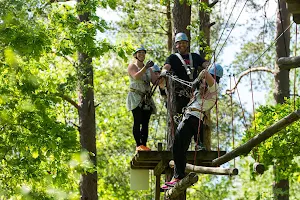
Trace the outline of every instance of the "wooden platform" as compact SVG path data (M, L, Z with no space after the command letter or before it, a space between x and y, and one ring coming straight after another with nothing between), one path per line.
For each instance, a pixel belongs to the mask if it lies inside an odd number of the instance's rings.
M170 162L169 161L173 159L172 152L170 151L140 151L135 154L135 155L131 161L131 168L134 169L155 169L155 168L159 163L164 162L165 164ZM211 161L218 157L218 151L197 151L196 154L196 163L194 162L195 152L196 151L188 151L187 154L187 162L191 164L195 164L199 166L209 166L211 165ZM226 152L224 151L220 151L220 156L224 155Z

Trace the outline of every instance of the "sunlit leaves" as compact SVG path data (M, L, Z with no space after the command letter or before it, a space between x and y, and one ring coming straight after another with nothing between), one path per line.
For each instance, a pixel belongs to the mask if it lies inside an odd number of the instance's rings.
M275 164L277 169L279 172L279 177L284 178L289 177L289 173L290 174L298 170L300 166L295 163L294 158L300 155L300 144L298 139L299 137L299 122L297 121L275 135L260 145L258 151L253 151L256 158L260 157L261 161L266 165L270 165ZM256 119L251 129L247 133L246 138L247 140L251 138L276 122L280 120L289 114L290 114L293 109L293 100L287 100L287 103L281 105L271 106L262 106L257 110L256 115L257 121ZM298 99L296 107L300 104Z

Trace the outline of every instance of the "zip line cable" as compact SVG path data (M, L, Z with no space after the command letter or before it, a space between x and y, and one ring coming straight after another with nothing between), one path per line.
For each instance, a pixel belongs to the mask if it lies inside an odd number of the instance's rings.
M294 103L293 101L294 105L294 110L296 110L296 94L295 96L296 92L296 82L297 70L295 67L294 72L294 90L293 88L294 92ZM298 32L297 27L297 23L295 29L296 34L295 43L294 55L296 58L297 52L297 36Z
M226 43L230 35L235 27L235 26L243 11L246 5L249 0L246 0L245 5L244 3L243 7L240 12L231 30L224 42L215 59L216 60L217 59L219 55Z
M223 34L225 31L227 27L229 20L230 19L234 9L236 5L238 0L236 0L234 5L228 18L225 25L223 30L218 40L216 45L215 50L216 52L216 50L223 35Z
M269 46L265 51L264 49L264 52L253 62L252 63L249 68L251 69L251 65L252 66L266 53L277 41L290 27L294 24L294 22L290 24L284 31L284 32L279 35Z

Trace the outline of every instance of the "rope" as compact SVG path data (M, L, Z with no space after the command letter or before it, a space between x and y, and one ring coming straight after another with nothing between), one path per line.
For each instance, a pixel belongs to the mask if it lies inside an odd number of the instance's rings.
M249 1L247 0L246 1L244 5L237 18L230 32L224 42L222 46L215 59L215 61L218 57L223 48L227 41L230 35L235 27L236 24L241 14L245 7L247 2Z
M282 18L281 8L280 4L280 0L276 1L278 2L278 6L280 17L281 24L282 30L283 32L284 28ZM285 49L286 57L288 57L288 53L287 48L285 36L283 37L284 39ZM284 36L284 31L283 34Z
M201 122L202 114L204 113L200 112L199 120L198 129L197 137L196 141L196 145L198 145L199 135L200 137ZM203 110L203 107L205 99L204 97L205 93L203 92L201 99L202 97L201 109L199 110ZM194 165L196 165L196 159L197 151L195 151L194 156ZM206 73L204 79L206 79L206 75L207 75ZM203 83L204 82L200 83L203 84Z
M254 100L253 87L252 78L251 73L252 75L251 71L251 67L249 67L250 69L250 74L249 72L250 78L251 91L252 97L252 102L253 112L253 116L254 128L256 134L256 130L255 115L255 109ZM258 147L255 147L255 149L258 153ZM258 163L259 161L259 154L258 156Z
M235 143L233 142L235 142L234 138L235 140L234 135L234 129L233 122L234 118L233 113L233 105L232 96L232 92L230 95L231 109L231 124L232 138L232 146L233 150L235 147ZM231 87L231 74L230 76L230 89ZM235 166L235 157L234 159L234 168Z
M238 0L236 0L234 5L229 16L227 20L224 28L221 34L221 35L218 40L216 45L215 50L217 48L220 41L222 37L224 32L227 27L229 20L230 19L234 9L236 5Z
M294 93L294 98L293 100L294 110L296 110L296 82L297 70L295 67L294 72L294 89L293 87ZM295 29L296 34L295 43L294 55L296 58L297 46L297 36L298 32L297 27L297 23Z
M292 25L294 22L290 24L284 31L284 32L279 35L273 42L274 43L271 43L267 49L253 62L252 63L249 68L251 68L251 66L252 66L266 53L277 41Z
M244 111L241 100L239 93L238 88L236 88L237 93L240 105L241 109L242 109L242 113L244 121L244 125L246 129L247 128L245 115L244 112ZM236 81L234 73L233 75L234 81L234 82L236 86Z

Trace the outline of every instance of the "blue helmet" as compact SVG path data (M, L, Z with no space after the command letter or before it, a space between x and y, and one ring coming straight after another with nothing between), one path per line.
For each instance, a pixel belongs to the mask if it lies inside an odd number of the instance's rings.
M146 54L146 48L145 50L144 46L139 46L141 47L136 48L133 54L133 55L137 53L139 51L144 51Z
M215 75L220 78L222 78L223 74L223 67L221 65L217 64L213 64L211 68L209 69L209 73L214 76Z
M175 43L179 41L189 41L187 35L185 33L179 32L181 33L177 33L175 37Z
M160 72L161 71L160 67L156 64L155 64L151 67L153 72Z

